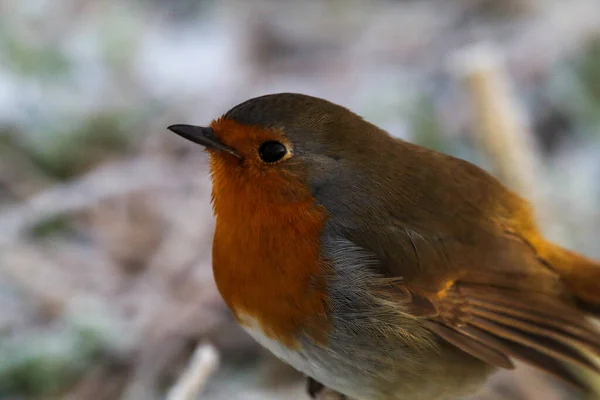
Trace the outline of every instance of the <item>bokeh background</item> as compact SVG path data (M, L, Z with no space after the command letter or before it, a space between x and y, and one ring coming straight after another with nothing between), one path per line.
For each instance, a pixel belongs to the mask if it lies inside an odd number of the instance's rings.
M171 393L169 399L305 399L303 378L255 345L235 324L215 289L209 262L213 225L206 157L200 148L164 130L171 123L204 124L249 97L280 91L294 91L319 96L344 105L397 136L472 161L497 174L512 186L535 190L542 224L550 237L589 256L600 257L600 2L596 0L325 0L321 1L167 0L0 0L0 399L160 399ZM521 366L516 373L501 373L493 377L476 399L564 400L582 398L558 382ZM508 107L519 117L502 129L493 129L495 118L506 120L507 110L481 107L491 97L502 96L501 84L489 94L477 89L493 65L508 85Z

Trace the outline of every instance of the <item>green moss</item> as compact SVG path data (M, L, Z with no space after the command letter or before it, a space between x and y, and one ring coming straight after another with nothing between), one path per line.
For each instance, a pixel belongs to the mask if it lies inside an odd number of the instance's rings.
M0 398L17 395L26 396L46 396L55 394L72 384L103 357L109 356L120 348L123 335L118 336L110 321L100 315L88 310L89 315L76 317L83 320L65 320L63 325L57 329L50 329L39 333L23 334L17 338L7 339L0 343Z
M62 342L56 338L44 337L36 337L29 340L0 347L1 356L0 361L0 395L22 394L27 395L40 395L55 392L72 379L75 374L75 370L70 362L70 354L71 350L67 343Z
M0 393L22 393L36 395L55 392L60 388L62 382L66 381L68 375L64 361L50 358L40 355L40 356L28 358L19 363L12 366L0 379Z
M38 239L61 234L71 232L72 230L69 219L64 216L54 216L54 217L43 220L34 225L31 229L29 233L32 238Z

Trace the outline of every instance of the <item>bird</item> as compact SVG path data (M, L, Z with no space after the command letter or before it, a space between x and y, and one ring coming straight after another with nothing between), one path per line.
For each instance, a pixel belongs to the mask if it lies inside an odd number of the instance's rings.
M600 316L600 263L545 239L536 223L533 206L481 168L469 162L396 138L345 107L320 98L298 93L274 93L243 101L206 126L180 124L168 126L170 131L204 147L208 154L215 224L212 248L212 267L217 288L240 326L273 354L307 376L310 397L329 389L344 398L363 400L451 400L476 392L491 374L500 369L513 369L515 359L543 370L590 394L593 390L576 369L600 373L588 354L600 355L600 335L591 318Z

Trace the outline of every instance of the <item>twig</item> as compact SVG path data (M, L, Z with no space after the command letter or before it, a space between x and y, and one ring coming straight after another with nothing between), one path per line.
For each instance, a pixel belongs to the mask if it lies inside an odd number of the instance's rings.
M219 362L219 356L215 347L206 343L198 345L192 356L191 360L186 370L181 376L174 386L171 388L166 397L167 400L193 400L201 393L210 377L217 369Z
M535 202L537 186L535 181L538 162L531 136L524 123L524 117L511 93L501 54L491 46L481 44L465 50L458 58L460 71L463 75L474 113L474 121L473 132L481 147L493 164L494 171L501 181Z

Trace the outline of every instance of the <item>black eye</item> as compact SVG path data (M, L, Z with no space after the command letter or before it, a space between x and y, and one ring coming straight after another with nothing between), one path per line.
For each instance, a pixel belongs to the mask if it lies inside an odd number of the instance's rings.
M271 163L276 162L280 160L287 154L287 150L285 146L281 143L277 141L266 141L260 146L259 151L259 155L262 160L267 163Z

